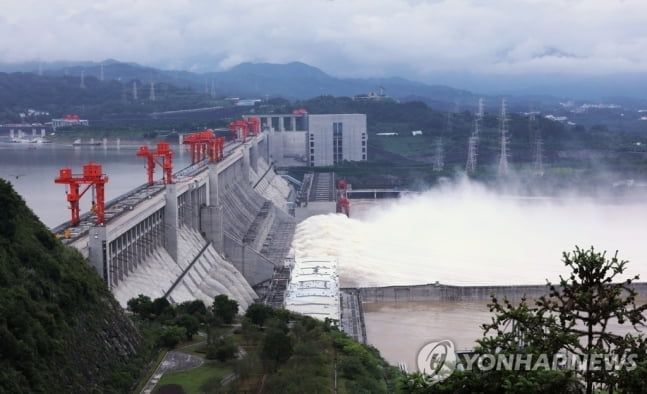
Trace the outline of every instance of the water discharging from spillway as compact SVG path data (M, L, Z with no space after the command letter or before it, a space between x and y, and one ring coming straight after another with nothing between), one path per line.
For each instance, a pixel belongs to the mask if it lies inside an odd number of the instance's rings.
M350 218L339 214L313 216L298 224L292 247L297 258L335 257L338 262L342 287L424 284L438 282L443 284L466 285L545 284L546 279L556 283L567 272L562 261L562 252L573 250L576 245L582 248L594 247L599 251L607 251L611 257L617 249L619 258L630 261L627 267L630 275L641 274L641 281L647 280L647 247L644 241L647 231L647 200L620 203L596 201L577 197L549 198L527 198L504 196L475 183L461 182L432 190L420 195L376 204L361 213Z

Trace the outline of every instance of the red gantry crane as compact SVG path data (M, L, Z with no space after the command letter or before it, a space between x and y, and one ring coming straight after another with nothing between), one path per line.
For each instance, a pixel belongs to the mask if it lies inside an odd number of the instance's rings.
M80 211L79 202L81 198L91 187L95 189L96 201L93 201L92 208L96 214L96 224L104 224L105 201L104 192L104 186L108 181L108 177L102 173L102 168L101 164L91 162L83 166L83 175L72 175L72 170L68 167L60 169L60 176L54 179L55 183L68 185L68 189L66 193L71 211L71 222L72 226L78 225L80 221ZM84 189L80 192L80 185L86 185Z
M255 117L251 117L244 119L240 119L229 123L228 127L232 133L234 141L246 142L247 136L251 135L256 136L260 134L261 124L259 118Z
M339 180L337 186L337 206L336 213L343 213L349 216L350 212L350 202L347 196L347 184L345 180Z
M247 120L241 119L229 123L228 126L233 135L234 141L240 141L244 143L249 133L249 126Z
M210 162L216 162L221 160L224 156L224 151L225 137L216 137L212 130L205 130L203 131L185 135L183 138L183 144L189 145L191 159L191 163L195 164L202 161L208 157Z
M162 167L164 176L163 177L163 183L168 184L173 183L172 176L172 162L173 152L171 151L169 143L163 142L157 144L156 151L150 151L147 146L141 146L137 154L136 155L140 157L147 157L147 165L148 185L154 185L153 174L156 163ZM162 159L161 164L158 160L158 157Z
M248 131L249 133L255 136L259 135L261 130L260 126L260 119L256 117L249 117L248 119L247 117Z

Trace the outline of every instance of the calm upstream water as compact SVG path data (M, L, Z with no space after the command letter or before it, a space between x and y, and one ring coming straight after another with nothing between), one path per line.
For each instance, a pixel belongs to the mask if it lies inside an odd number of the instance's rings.
M102 164L104 173L110 178L105 188L106 202L138 186L147 182L145 159L135 155L141 145L125 144L117 145L111 140L107 146L84 146L74 147L70 145L54 144L27 144L0 142L0 177L11 182L15 190L21 195L28 205L44 224L51 228L71 219L65 194L66 185L54 183L54 179L59 176L60 168L71 167L73 174L82 174L83 165L92 162ZM190 164L190 156L176 145L171 147L175 154L173 160L175 172ZM81 212L87 212L92 204L91 189L81 199ZM160 168L156 166L155 180L162 179L162 174ZM154 149L154 144L148 146Z

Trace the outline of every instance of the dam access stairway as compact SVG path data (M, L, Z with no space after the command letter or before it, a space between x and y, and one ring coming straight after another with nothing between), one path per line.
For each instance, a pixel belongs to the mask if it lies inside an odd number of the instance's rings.
M336 190L335 186L336 178L334 173L330 172L324 173L305 173L302 184L297 193L295 215L299 222L311 216L322 214L334 213L336 210Z
M309 196L308 201L314 202L335 201L335 177L334 173L328 172L330 173L315 173L312 181L312 185Z

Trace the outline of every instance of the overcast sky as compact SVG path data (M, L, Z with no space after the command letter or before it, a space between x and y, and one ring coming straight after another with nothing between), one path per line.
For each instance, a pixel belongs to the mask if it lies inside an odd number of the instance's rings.
M191 68L196 71L219 71L246 61L279 63L302 61L335 76L382 76L412 74L422 76L434 73L465 71L476 74L577 73L600 73L647 71L647 0L283 0L10 0L4 3L0 17L0 62L70 60L103 60L109 58L171 68Z

